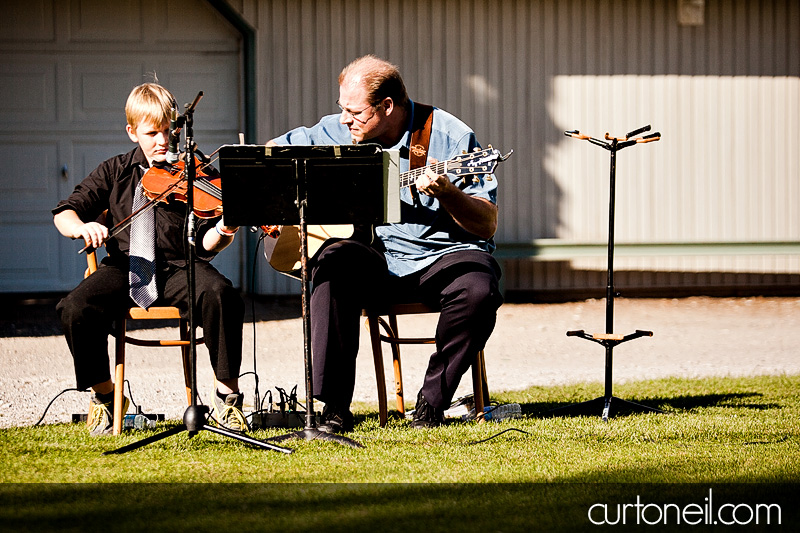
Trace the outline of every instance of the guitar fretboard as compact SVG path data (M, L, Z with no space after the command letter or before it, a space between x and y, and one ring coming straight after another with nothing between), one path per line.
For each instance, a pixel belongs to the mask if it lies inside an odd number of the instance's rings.
M400 174L400 187L403 188L414 184L417 178L425 173L426 169L430 168L436 175L446 174L447 168L447 161L440 162L424 167L420 167Z

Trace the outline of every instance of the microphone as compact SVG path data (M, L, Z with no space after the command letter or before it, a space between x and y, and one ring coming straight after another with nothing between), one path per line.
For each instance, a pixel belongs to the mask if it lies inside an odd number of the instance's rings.
M179 159L178 144L182 128L182 124L178 126L178 115L175 106L173 105L170 116L170 121L169 144L166 158L166 162L170 164L176 163Z

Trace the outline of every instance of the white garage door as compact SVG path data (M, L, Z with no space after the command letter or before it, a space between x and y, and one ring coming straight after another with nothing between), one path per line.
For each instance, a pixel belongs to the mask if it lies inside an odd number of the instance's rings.
M200 90L205 94L195 112L195 140L202 151L209 154L222 144L235 143L241 130L242 88L240 35L204 0L129 0L125 1L91 0L0 0L0 135L0 160L5 164L0 176L0 292L46 292L70 290L81 279L86 259L76 253L83 245L64 238L54 228L50 211L76 184L105 159L134 147L125 133L124 103L131 88L156 77L175 94L180 106L193 100ZM239 286L242 240L237 245L225 250L214 263Z

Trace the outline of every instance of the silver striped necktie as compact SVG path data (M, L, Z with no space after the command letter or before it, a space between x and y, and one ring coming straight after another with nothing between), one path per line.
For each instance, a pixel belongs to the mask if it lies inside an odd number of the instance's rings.
M136 304L145 309L149 308L158 296L155 277L155 210L150 208L136 216L131 225L130 240L130 269L129 273L130 291L130 296ZM132 213L147 203L140 180L137 186L134 197Z

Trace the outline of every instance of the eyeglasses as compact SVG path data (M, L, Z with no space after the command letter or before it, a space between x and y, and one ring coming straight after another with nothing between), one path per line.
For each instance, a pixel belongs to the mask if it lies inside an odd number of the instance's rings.
M363 124L369 121L374 115L374 113L365 119L360 119L359 116L363 114L367 109L374 108L376 105L370 105L366 107L359 111L351 111L343 107L337 99L336 103L340 110L351 117L355 120Z

